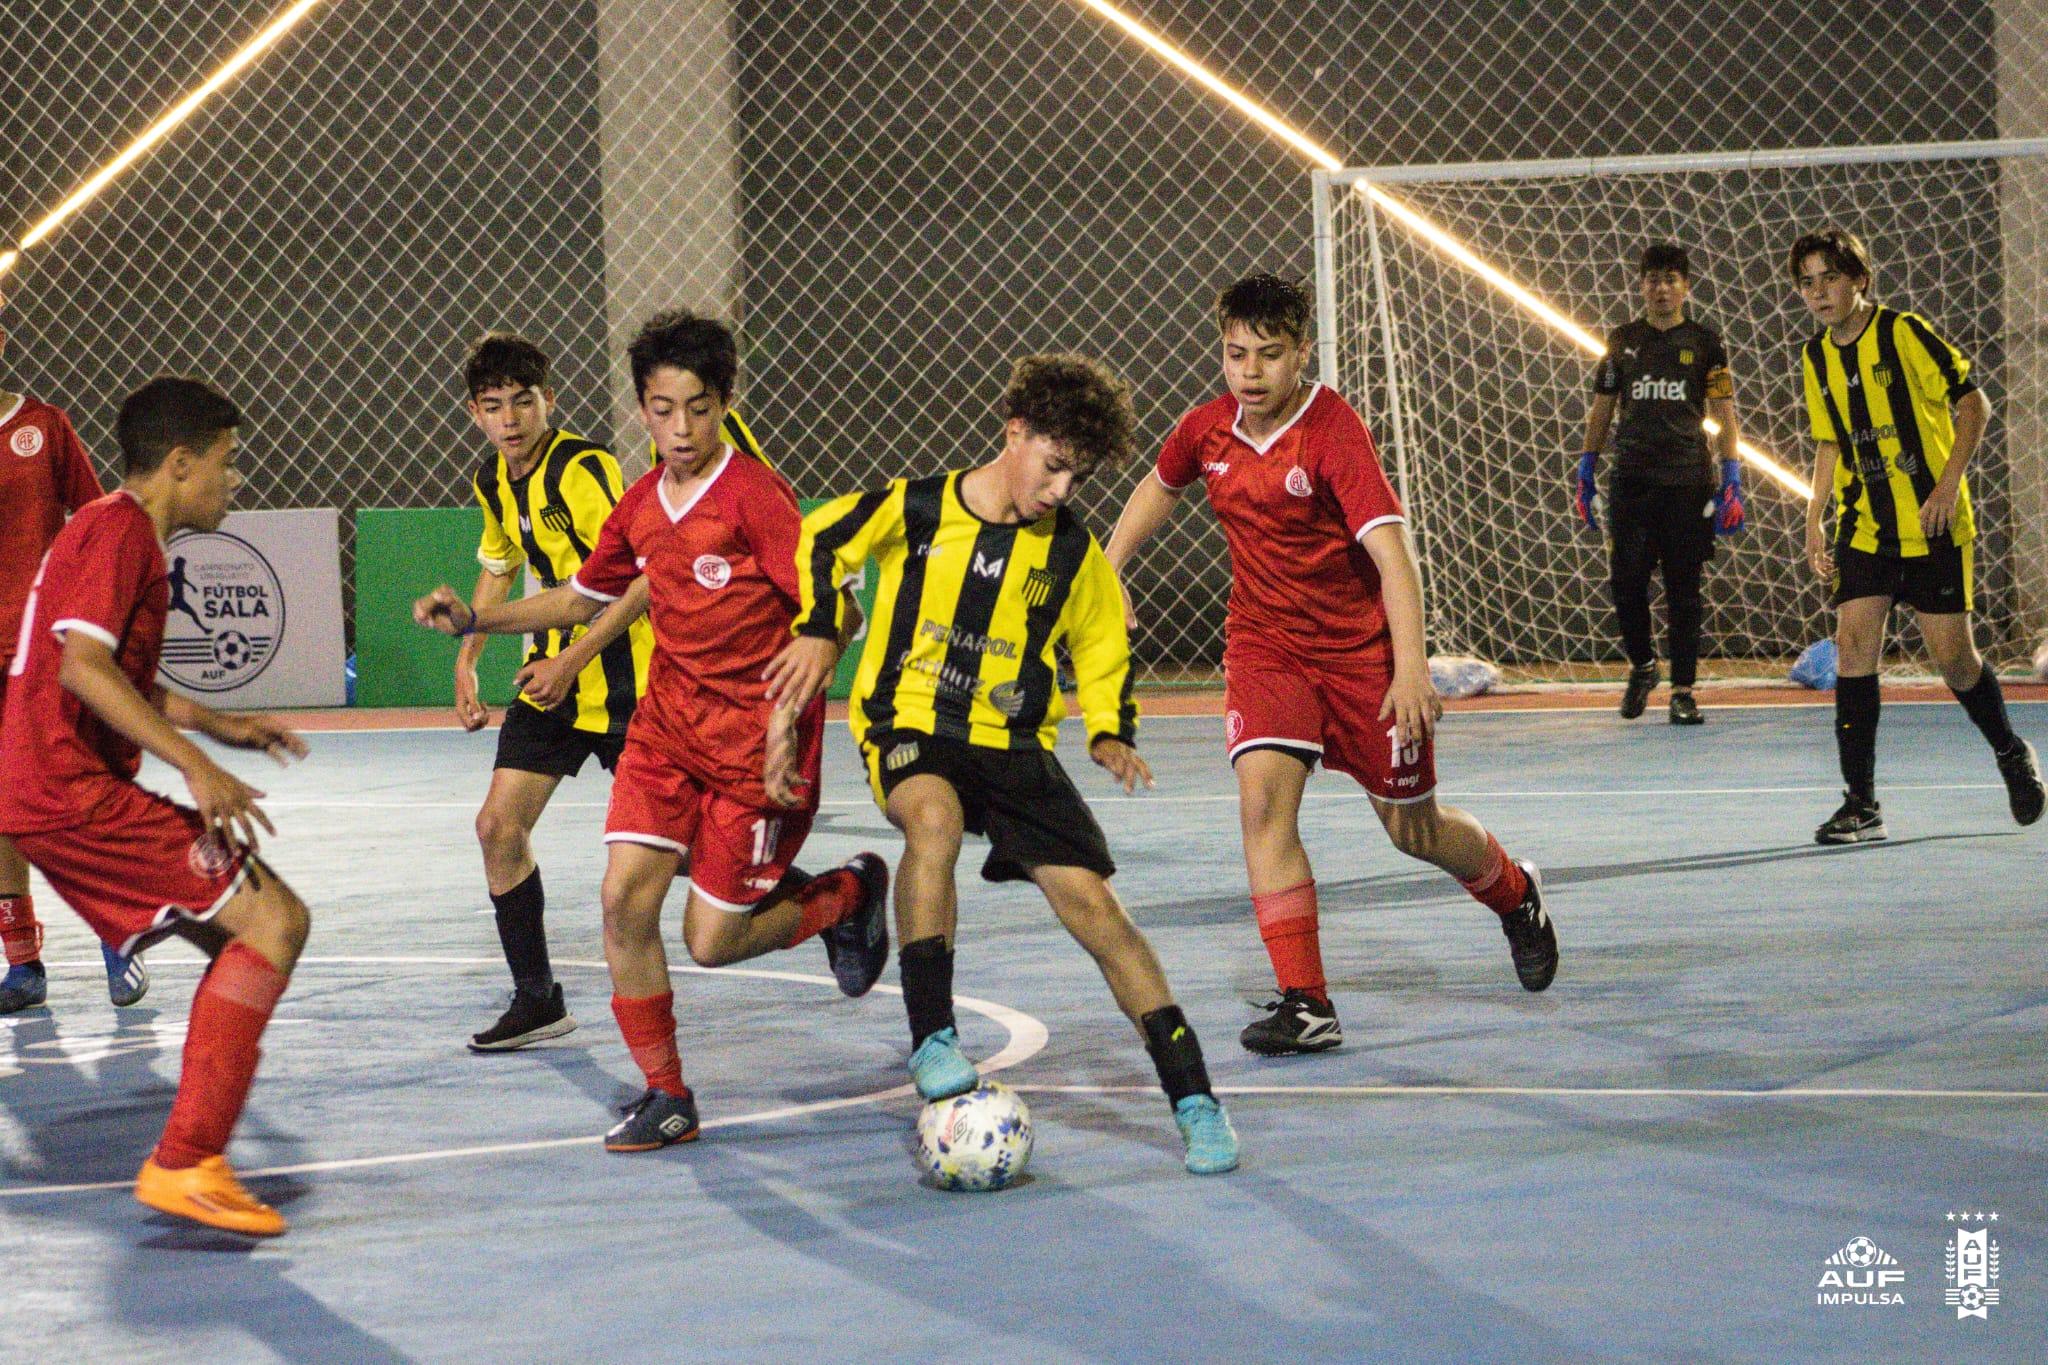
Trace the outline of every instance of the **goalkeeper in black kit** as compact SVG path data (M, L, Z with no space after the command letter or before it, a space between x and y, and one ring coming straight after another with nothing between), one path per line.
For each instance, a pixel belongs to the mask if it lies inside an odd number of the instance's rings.
M1610 533L1611 584L1622 641L1631 666L1619 713L1626 719L1640 716L1659 679L1649 598L1652 574L1662 572L1668 621L1667 646L1671 670L1670 723L1697 726L1703 719L1693 695L1703 616L1702 575L1719 535L1733 533L1743 525L1737 422L1726 354L1717 332L1686 315L1691 267L1685 248L1663 242L1645 248L1638 267L1645 314L1612 332L1595 374L1576 480L1575 511L1590 527ZM1616 455L1603 529L1596 480L1598 459L1612 428ZM1717 429L1709 439L1703 420L1710 416Z

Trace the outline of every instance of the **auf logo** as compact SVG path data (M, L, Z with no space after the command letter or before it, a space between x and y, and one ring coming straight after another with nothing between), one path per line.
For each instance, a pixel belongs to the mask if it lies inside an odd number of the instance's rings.
M1896 1259L1867 1237L1858 1235L1829 1257L1817 1285L1816 1305L1870 1306L1903 1304L1903 1297L1898 1289L1905 1277Z

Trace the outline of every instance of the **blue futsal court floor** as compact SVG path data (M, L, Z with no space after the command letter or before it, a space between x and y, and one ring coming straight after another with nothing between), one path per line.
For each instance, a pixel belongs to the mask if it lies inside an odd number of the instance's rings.
M994 1195L942 1194L914 1182L900 997L839 998L816 944L714 974L688 969L669 910L684 1067L706 1118L701 1142L645 1156L607 1156L596 1137L640 1084L608 1012L596 900L606 777L567 782L537 835L557 967L581 1030L530 1052L474 1058L462 1042L496 1016L506 984L471 827L495 736L443 731L314 734L310 760L283 774L245 754L230 763L271 793L269 858L314 908L314 938L275 1020L233 1160L294 1227L258 1246L151 1215L125 1192L167 1115L198 956L181 943L155 949L145 1006L116 1014L83 925L49 898L51 1007L0 1021L0 1241L10 1289L0 1309L0 1360L60 1362L1022 1361L1033 1362L2038 1362L2048 1358L2048 976L2043 973L2046 825L2017 831L1986 748L1955 705L1888 705L1879 744L1889 845L1822 851L1809 837L1838 801L1826 708L1720 709L1696 732L1594 712L1454 714L1439 740L1443 793L1543 867L1564 956L1547 994L1519 990L1496 922L1442 875L1393 853L1349 779L1318 775L1303 818L1322 893L1324 950L1348 1043L1324 1057L1261 1061L1234 1041L1270 981L1244 893L1234 799L1213 716L1147 721L1156 792L1125 800L1071 743L1065 756L1109 832L1124 900L1155 943L1244 1139L1244 1168L1224 1178L1189 1178L1147 1058L1095 971L1030 887L983 885L969 844L957 981L968 1050L1028 1095L1038 1130L1029 1183ZM866 798L843 727L833 727L822 818L804 865L901 846ZM1945 1249L1963 1215L1999 1245L1998 1300L1979 1321L1944 1303ZM1883 1248L1898 1304L1819 1304L1830 1259L1859 1237ZM2048 749L2048 708L2018 705L2021 732Z

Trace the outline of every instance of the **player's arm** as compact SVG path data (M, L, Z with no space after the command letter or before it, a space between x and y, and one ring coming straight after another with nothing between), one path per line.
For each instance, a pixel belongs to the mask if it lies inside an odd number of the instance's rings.
M452 636L530 633L588 624L607 603L578 592L572 584L564 584L536 595L487 606L467 604L445 583L415 602L413 614L416 624Z
M1741 529L1747 517L1742 497L1739 449L1739 422L1732 394L1732 378L1725 366L1710 371L1707 378L1706 415L1717 429L1711 436L1721 476L1716 495L1716 533L1728 535Z
M486 641L484 635L472 634L462 637L454 668L455 708L459 720L466 731L476 731L489 724L490 717L488 706L481 700L477 666ZM480 571L471 602L478 609L495 606L509 600L513 575L512 571L498 572L485 568Z
M794 557L797 576L798 608L792 628L795 638L766 666L766 696L797 714L830 682L845 645L858 630L858 608L847 610L853 599L846 586L867 559L887 541L901 534L904 485L900 480L878 490L846 495L819 508L803 519Z
M1383 721L1392 717L1402 744L1416 742L1430 735L1442 711L1442 702L1431 681L1427 658L1421 583L1413 546L1405 522L1388 521L1366 530L1362 542L1378 571L1382 602L1394 655L1394 674L1377 717Z
M181 772L203 822L230 847L256 847L256 825L274 834L274 828L254 800L265 795L219 767L177 728L181 723L236 747L263 749L282 761L305 754L305 743L287 727L269 717L227 716L175 695L165 694L162 710L145 698L121 669L111 648L94 634L76 627L64 632L58 682L110 728Z
M1972 388L1954 402L1954 438L1950 455L1934 488L1919 511L1923 533L1929 536L1941 534L1950 528L1962 483L1969 463L1980 443L1993 410L1982 388Z
M1971 363L1962 353L1913 314L1903 315L1896 325L1895 340L1910 382L1923 394L1954 407L1953 443L1940 476L1920 510L1922 533L1932 536L1948 531L1967 469L1992 415L1988 398L1970 377Z
M1156 468L1147 472L1133 489L1120 514L1105 551L1107 560L1118 580L1127 631L1138 629L1138 623L1127 592L1123 591L1121 582L1124 569L1143 545L1168 522L1185 490L1165 485Z
M1102 548L1091 543L1070 589L1061 622L1073 663L1079 707L1088 731L1090 758L1108 771L1127 793L1153 785L1153 773L1136 749L1137 709L1133 691L1134 676L1122 593L1115 572Z
M648 613L651 591L647 578L639 576L618 600L604 605L587 630L558 654L526 663L515 676L515 684L530 703L545 711L567 699L583 669L605 649Z
M1574 476L1574 511L1581 521L1597 532L1601 530L1601 512L1596 477L1599 454L1605 447L1613 420L1617 411L1622 378L1614 357L1614 342L1610 335L1606 351L1596 369Z
M1818 578L1825 583L1832 580L1835 566L1825 538L1823 523L1826 507L1832 502L1836 470L1839 456L1839 446L1832 440L1818 440L1815 444L1815 455L1811 479L1811 491L1807 512L1806 551L1809 564Z

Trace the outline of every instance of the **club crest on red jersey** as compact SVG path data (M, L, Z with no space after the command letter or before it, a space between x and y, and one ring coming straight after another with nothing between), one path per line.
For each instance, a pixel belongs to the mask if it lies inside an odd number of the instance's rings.
M732 570L728 560L716 555L704 553L694 561L693 572L696 579L705 589L720 590L730 582Z
M1226 746L1234 746L1242 732L1244 727L1244 719L1242 713L1237 710L1229 710L1226 716Z
M1286 476L1285 485L1288 492L1298 497L1309 497L1313 490L1310 478L1304 469L1297 465L1290 468Z
M216 834L209 832L194 840L188 851L188 865L195 875L211 879L224 875L232 865L232 854Z
M25 458L31 457L37 454L43 449L45 442L44 434L40 427L33 425L26 425L15 431L9 441L10 447L16 455Z

